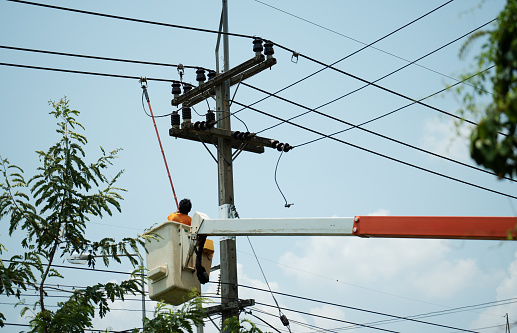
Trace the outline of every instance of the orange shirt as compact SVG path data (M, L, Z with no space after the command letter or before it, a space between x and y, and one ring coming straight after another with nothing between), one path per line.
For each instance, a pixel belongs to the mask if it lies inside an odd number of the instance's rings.
M191 217L185 214L179 213L179 212L177 213L173 213L168 216L168 221L172 221L182 223L189 226L191 225Z

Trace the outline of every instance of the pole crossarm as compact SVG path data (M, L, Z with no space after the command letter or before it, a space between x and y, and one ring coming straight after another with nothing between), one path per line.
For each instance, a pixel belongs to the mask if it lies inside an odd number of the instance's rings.
M295 218L257 218L225 219L211 219L203 213L196 212L192 220L192 233L209 236L346 236L400 238L459 239L488 240L517 240L517 217L478 217L456 216L374 216Z
M276 64L276 58L268 58L267 60L263 54L257 54L256 56L233 68L223 73L217 74L214 78L203 83L184 94L176 97L172 99L171 103L174 107L182 104L185 106L192 106L208 98L214 94L213 90L218 86L222 84L227 80L230 80L230 85L233 85L254 75Z
M174 137L207 143L214 143L213 137L231 140L231 144L232 148L260 154L264 152L264 147L269 147L273 148L275 140L263 137L257 136L251 132L249 138L245 139L238 139L234 138L234 132L225 129L215 128L201 130L197 130L191 125L188 126L184 123L181 128L169 128L169 135Z
M243 299L245 300L239 299L241 300L229 302L224 304L214 306L205 308L203 309L204 313L208 316L214 314L219 313L224 310L233 309L233 310L238 309L242 309L249 306L254 306L255 304L255 300L253 299Z

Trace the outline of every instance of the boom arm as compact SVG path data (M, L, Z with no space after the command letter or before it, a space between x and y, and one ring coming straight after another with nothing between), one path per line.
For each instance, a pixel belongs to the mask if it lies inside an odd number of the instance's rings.
M323 236L349 236L372 237L403 238L465 239L478 239L503 240L516 239L517 227L517 217L436 217L426 216L420 217L412 216L360 216L345 218L281 218L253 219L210 219L205 214L196 212L193 218L191 233L209 236Z

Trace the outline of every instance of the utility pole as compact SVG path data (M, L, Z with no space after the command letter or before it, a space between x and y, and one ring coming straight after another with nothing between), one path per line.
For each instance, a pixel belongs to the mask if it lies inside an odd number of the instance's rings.
M229 62L228 7L228 0L222 0L222 11L219 37L216 49L216 67L219 72L219 60L218 56L219 44L222 33L224 54L223 59L223 70L220 74L209 70L207 82L204 73L204 69L198 67L196 79L200 84L196 87L183 82L173 81L172 86L172 93L174 97L170 103L174 106L182 105L182 111L183 123L180 122L180 116L177 111L173 111L171 118L170 136L200 142L204 145L218 165L218 189L219 219L234 219L234 195L232 162L242 151L246 151L260 154L268 147L285 152L291 151L292 147L286 143L281 143L277 140L257 136L255 133L231 131L230 94L230 86L238 84L242 81L271 67L277 63L274 57L273 42L265 41L259 38L255 38L252 43L255 54L252 58L230 69ZM239 300L238 293L236 243L235 235L220 237L221 305L205 308L205 314L222 313L223 322L232 317L238 317L240 309L254 304L254 300ZM216 98L216 116L210 109L206 115L206 121L191 122L191 107L214 95ZM217 159L207 147L207 143L212 144L217 147ZM183 85L183 94L181 94L180 85ZM237 150L233 154L232 149Z
M231 208L234 204L233 169L232 164L232 150L231 139L220 137L218 140L218 183L220 215L221 218L233 218L231 212ZM230 236L228 237L221 237L220 242L221 301L223 305L229 303L238 302L238 296L237 265L236 244L236 237ZM225 130L231 131L230 102L230 81L228 78L216 88L216 115L218 123L218 128ZM223 71L226 72L230 69L229 64L229 48L228 27L228 0L222 0L222 12L223 46L224 54ZM227 309L222 311L222 321L238 315L238 308L233 309Z

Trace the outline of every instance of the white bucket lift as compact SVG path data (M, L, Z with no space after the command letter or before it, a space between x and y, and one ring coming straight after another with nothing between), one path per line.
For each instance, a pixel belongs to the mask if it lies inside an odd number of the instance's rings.
M150 299L163 302L174 305L179 305L189 300L196 295L191 295L191 291L195 288L198 294L201 290L200 283L196 275L195 266L196 255L194 251L196 240L192 238L190 231L190 226L172 221L167 221L145 233L157 235L157 239L150 240L146 242L148 275L149 281L148 286ZM214 250L212 240L206 240L203 252L202 265L209 274Z

